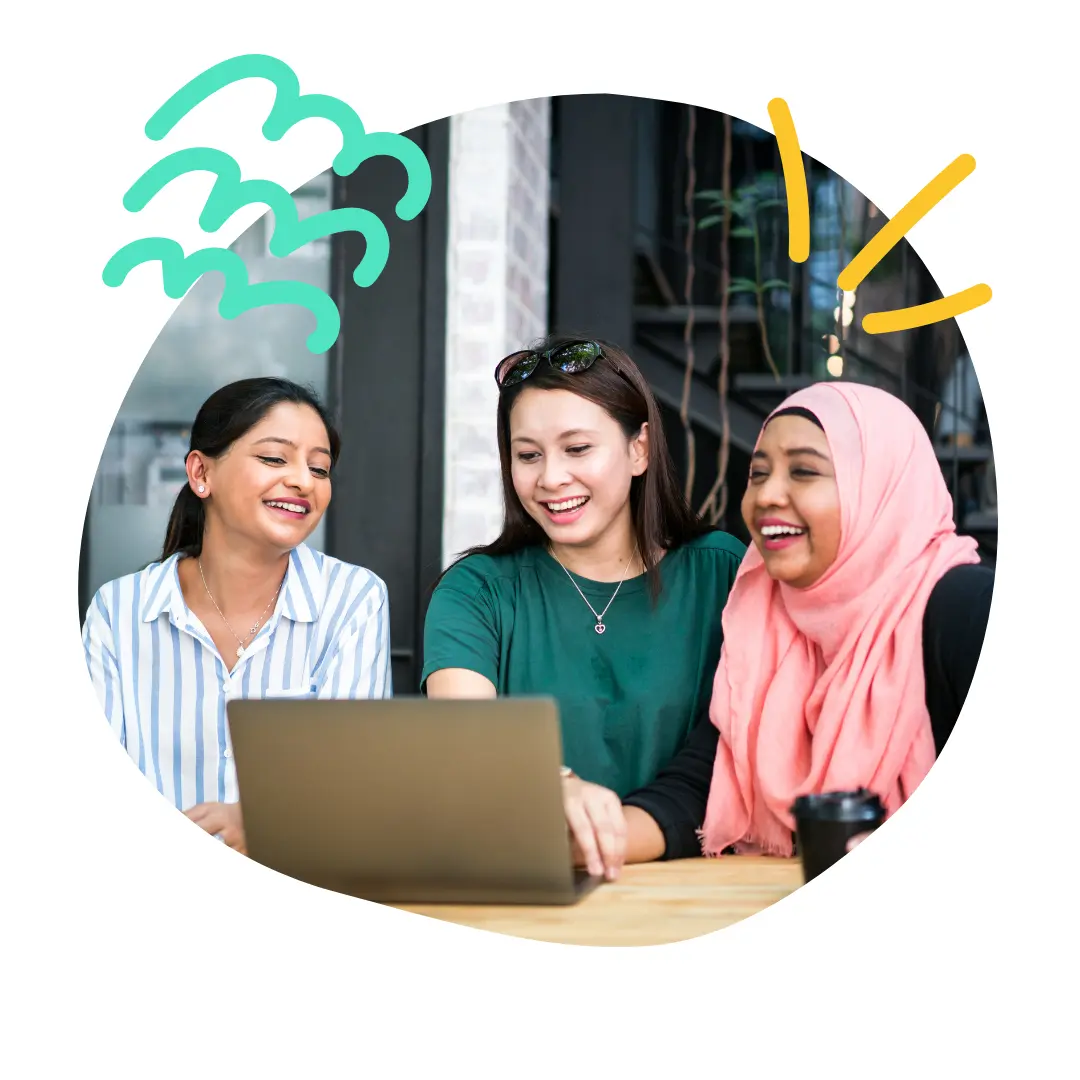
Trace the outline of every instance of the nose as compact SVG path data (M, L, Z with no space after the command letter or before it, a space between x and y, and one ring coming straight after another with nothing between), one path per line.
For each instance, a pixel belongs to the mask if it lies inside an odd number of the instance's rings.
M314 486L314 477L306 464L298 463L289 470L285 480L286 485L302 495L310 492Z
M539 478L539 486L546 491L554 492L560 487L565 485L571 481L571 477L564 463L558 455L548 455L544 457Z
M789 496L786 478L777 470L763 480L754 488L755 496L755 503L759 508L785 506L789 504Z

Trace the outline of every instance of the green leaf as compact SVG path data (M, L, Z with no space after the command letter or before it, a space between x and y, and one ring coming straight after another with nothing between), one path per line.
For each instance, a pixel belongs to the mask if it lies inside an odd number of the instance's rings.
M787 203L787 199L772 198L770 199L762 200L757 204L760 210L761 209L776 207L786 207Z
M718 215L710 215L703 218L698 223L697 228L700 230L704 230L724 221L724 215L720 214Z
M732 287L737 287L741 289L749 288L754 290L758 289L756 283L751 279L744 277L740 277L736 278L733 278L729 285Z
M769 279L762 284L762 290L771 289L790 288L790 282L780 279Z
M713 199L721 203L725 201L724 196L722 191L713 189L708 189L695 193L694 198L699 199Z
M752 238L755 234L753 228L741 226L731 230L730 235L733 238Z
M728 286L728 294L745 293L757 293L757 286L752 282L748 281L744 283L733 283Z

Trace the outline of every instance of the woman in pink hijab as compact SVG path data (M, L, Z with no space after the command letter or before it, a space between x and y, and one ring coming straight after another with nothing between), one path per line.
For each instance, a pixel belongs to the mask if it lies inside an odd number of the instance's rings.
M956 534L949 494L929 438L913 413L896 396L853 383L826 383L797 392L767 419L755 449L742 512L752 540L723 614L724 644L707 721L699 723L685 748L651 784L623 799L627 836L621 862L736 851L788 855L793 851L792 801L800 794L867 787L894 813L926 775L959 716L981 650L993 586L993 571L979 564L975 541Z

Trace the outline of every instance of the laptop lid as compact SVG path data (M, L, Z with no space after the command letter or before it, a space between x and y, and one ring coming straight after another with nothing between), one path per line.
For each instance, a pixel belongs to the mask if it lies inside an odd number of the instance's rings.
M570 903L580 894L580 876L573 872L559 776L562 753L557 706L551 698L508 698L474 701L399 697L375 700L278 699L229 701L227 708L249 856L275 870L316 885L383 902Z

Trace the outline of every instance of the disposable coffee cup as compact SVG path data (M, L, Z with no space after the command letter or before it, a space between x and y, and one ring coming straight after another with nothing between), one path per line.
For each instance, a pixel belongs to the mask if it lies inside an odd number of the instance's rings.
M885 820L885 810L878 796L865 789L853 791L805 795L796 799L791 809L796 823L797 845L803 868L804 882L808 882L830 867L847 853L848 842L855 836L873 831Z

